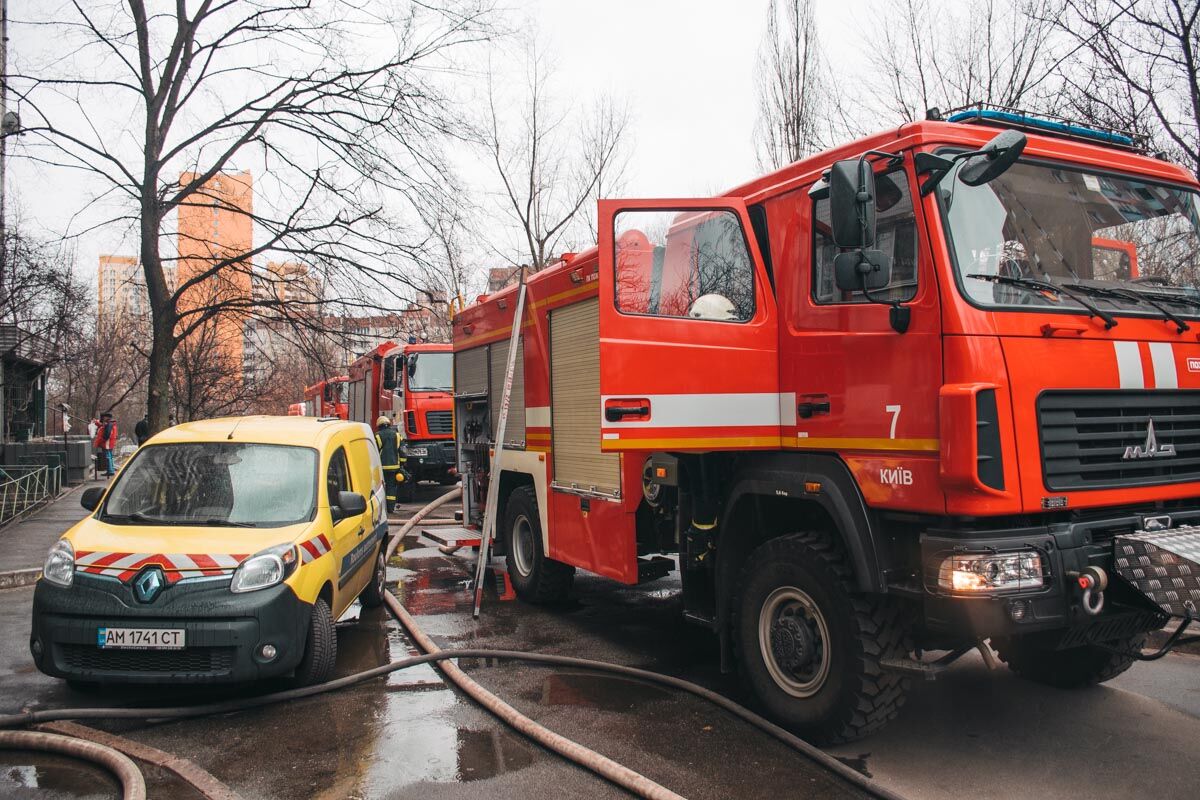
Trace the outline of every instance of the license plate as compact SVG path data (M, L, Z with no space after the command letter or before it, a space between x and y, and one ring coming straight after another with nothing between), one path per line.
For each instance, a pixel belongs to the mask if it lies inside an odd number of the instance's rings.
M185 645L185 629L137 628L112 628L102 627L97 629L97 646L106 649L159 649L172 650L183 649Z
M407 449L407 454L411 456L423 457L428 455L428 449L424 447L411 447Z

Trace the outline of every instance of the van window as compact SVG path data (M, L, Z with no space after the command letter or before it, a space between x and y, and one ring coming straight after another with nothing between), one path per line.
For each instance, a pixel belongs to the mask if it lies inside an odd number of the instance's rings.
M877 300L904 302L913 299L917 290L917 242L916 223L911 193L907 177L902 168L877 175L876 205L877 209L877 228L875 248L892 257L891 281L887 287L871 292ZM831 239L830 202L827 196L815 201L813 212L813 299L819 304L852 303L868 302L862 292L842 292L836 288L833 262L839 251Z
M614 218L615 254L615 301L618 311L625 313L744 323L751 319L755 310L754 267L739 217L733 211L716 209L658 210L621 211Z
M327 470L326 480L329 505L336 505L339 491L352 491L348 464L344 448L339 448L331 457Z

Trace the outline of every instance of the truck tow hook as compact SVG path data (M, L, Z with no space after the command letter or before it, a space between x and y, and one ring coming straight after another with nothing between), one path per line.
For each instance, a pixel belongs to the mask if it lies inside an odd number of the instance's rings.
M1104 592L1108 585L1108 577L1106 572L1101 568L1094 566L1088 566L1077 573L1068 573L1068 577L1074 580L1082 591L1082 605L1085 612L1092 616L1096 616L1102 611L1104 604Z

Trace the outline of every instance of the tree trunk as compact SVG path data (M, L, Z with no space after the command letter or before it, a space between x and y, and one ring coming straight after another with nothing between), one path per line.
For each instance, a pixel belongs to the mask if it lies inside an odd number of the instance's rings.
M148 173L144 179L141 228L141 256L151 312L151 348L149 357L147 411L151 436L168 427L171 371L176 344L175 333L178 318L175 300L166 282L159 250L159 221L161 212L156 202L157 176Z

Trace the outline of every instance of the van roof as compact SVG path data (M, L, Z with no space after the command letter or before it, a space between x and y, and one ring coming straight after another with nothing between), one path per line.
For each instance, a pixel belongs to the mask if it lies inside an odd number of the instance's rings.
M357 427L366 430L362 424L335 419L294 416L258 416L227 417L184 423L168 429L152 437L155 444L191 442L209 442L230 441L272 444L286 444L319 447L333 435Z

